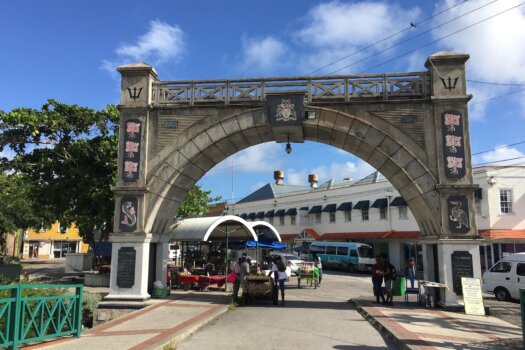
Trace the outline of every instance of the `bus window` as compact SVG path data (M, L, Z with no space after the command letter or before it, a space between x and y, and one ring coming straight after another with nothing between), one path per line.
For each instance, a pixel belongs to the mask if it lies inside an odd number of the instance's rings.
M336 251L337 247L335 246L328 246L326 250L326 254L332 255L336 255Z
M358 257L357 251L353 249L350 251L350 256L353 257Z
M326 246L319 246L315 245L314 247L316 248L315 252L319 254L325 254L326 248Z
M346 256L348 255L348 247L338 247L337 254L337 255Z
M359 256L363 258L374 258L373 249L372 247L366 246L362 246L358 248Z

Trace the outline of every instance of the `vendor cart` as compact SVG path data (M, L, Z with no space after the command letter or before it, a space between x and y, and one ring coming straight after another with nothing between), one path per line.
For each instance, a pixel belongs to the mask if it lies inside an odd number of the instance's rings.
M303 280L306 285L314 286L316 289L319 284L319 279L320 273L319 269L315 267L313 262L304 262L299 264L298 275L298 288L301 288L301 280Z
M278 290L278 286L274 285L273 281L269 276L263 275L247 275L246 280L244 284L243 293L241 299L242 304L245 304L250 301L261 300L272 300L273 304L277 306Z

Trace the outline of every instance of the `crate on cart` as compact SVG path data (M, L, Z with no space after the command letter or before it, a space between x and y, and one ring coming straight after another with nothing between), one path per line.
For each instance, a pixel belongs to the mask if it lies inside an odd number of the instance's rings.
M320 273L318 268L316 268L313 262L304 262L299 264L298 275L298 288L301 288L301 280L304 280L304 284L312 286L316 289L319 284L319 277Z

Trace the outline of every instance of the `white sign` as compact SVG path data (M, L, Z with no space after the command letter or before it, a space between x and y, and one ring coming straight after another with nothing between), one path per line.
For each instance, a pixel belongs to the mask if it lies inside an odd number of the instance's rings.
M461 277L461 281L465 311L466 314L473 315L478 315L482 316L485 315L485 311L481 289L481 283L479 278L473 278Z

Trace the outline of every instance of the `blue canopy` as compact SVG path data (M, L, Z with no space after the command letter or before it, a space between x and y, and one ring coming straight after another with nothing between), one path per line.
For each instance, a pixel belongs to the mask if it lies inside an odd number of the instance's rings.
M263 248L280 249L284 249L286 248L286 244L281 243L277 242L267 242L261 241L257 243L258 242L252 241L247 241L245 244L246 247L259 247Z

